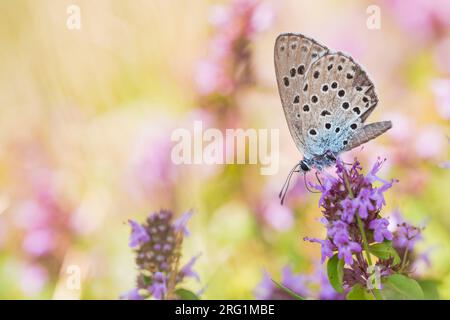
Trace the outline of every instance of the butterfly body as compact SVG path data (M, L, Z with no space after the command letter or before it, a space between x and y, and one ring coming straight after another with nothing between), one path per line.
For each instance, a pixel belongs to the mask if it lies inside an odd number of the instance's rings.
M350 150L380 135L392 127L392 122L386 121L365 124L366 120L377 105L378 100L373 83L361 66L350 57L340 52L332 52L325 46L312 39L300 34L287 33L279 35L275 43L274 58L278 88L284 112L290 132L297 147L303 155L303 160L297 164L303 172L308 171L313 168L321 170L333 164L338 156L343 152Z

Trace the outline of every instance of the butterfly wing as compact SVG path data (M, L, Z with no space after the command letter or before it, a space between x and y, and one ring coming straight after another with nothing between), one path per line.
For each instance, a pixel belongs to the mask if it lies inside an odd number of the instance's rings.
M306 76L312 64L328 53L329 49L312 39L299 34L286 33L279 35L275 42L274 55L275 68L278 88L283 108L289 129L296 145L300 152L304 152L305 145L304 132L303 128L307 126L307 124L303 109L306 96L306 90L303 90Z
M304 85L307 89L305 98L303 103L309 105L309 111L302 114L303 121L302 134L304 138L305 152L305 157L310 158L322 155L329 151L337 154L344 150L348 150L357 145L365 142L379 135L389 129L387 123L366 128L364 122L377 105L378 99L372 82L362 68L351 57L339 52L326 54L312 64L305 78Z
M392 128L392 121L380 121L382 122L377 122L369 124L364 126L353 135L350 137L348 145L343 150L348 151L375 138L377 137L391 128Z

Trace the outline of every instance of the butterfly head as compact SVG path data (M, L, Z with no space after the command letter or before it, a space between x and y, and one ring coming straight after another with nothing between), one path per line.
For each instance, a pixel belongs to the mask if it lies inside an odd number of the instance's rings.
M311 170L311 166L309 164L307 160L302 160L299 162L299 166L302 172L303 171L305 173Z

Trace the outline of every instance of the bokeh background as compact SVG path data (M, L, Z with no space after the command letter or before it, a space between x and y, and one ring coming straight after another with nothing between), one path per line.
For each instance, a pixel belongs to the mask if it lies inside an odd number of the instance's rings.
M348 155L347 160L357 155L367 171L378 156L388 158L381 174L384 178L396 178L400 181L388 194L385 216L398 209L410 222L427 225L419 249L428 254L430 264L418 268L415 272L439 280L440 297L450 299L450 173L449 169L450 71L450 0L375 0L265 1L251 0L213 1L136 0L4 1L0 3L0 298L24 298L117 299L121 293L133 287L136 274L133 252L128 248L129 218L144 221L148 213L164 208L172 210L178 215L191 208L196 211L188 225L192 235L184 241L184 261L194 254L202 253L195 266L202 280L185 285L194 291L203 290L202 298L251 299L265 269L274 279L279 279L283 266L290 265L296 273L312 274L320 259L320 246L302 241L304 236L323 237L325 231L319 222L318 195L305 192L301 176L288 195L287 205L280 207L277 195L289 170L300 158L288 131L277 92L273 62L273 47L276 36L282 32L300 32L316 39L333 49L349 53L369 71L381 101L369 121L392 119L394 127L389 133ZM280 129L280 171L274 176L260 176L258 165L173 165L170 159L172 130L181 127L192 130L193 120L202 120L205 126L217 128L259 128ZM78 5L81 10L81 30L71 30L66 27L68 5ZM382 23L379 29L368 29L367 20L371 15L369 5L377 5ZM81 289L67 287L71 266L81 270Z

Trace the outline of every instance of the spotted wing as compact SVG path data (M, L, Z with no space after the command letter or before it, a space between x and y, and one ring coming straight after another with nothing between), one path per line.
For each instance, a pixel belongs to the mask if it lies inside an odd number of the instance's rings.
M274 55L275 68L278 88L283 108L290 132L298 149L303 153L305 144L304 128L308 126L307 120L304 116L302 99L304 91L303 90L306 76L313 64L328 53L329 49L312 39L299 34L286 33L279 35L275 42Z

